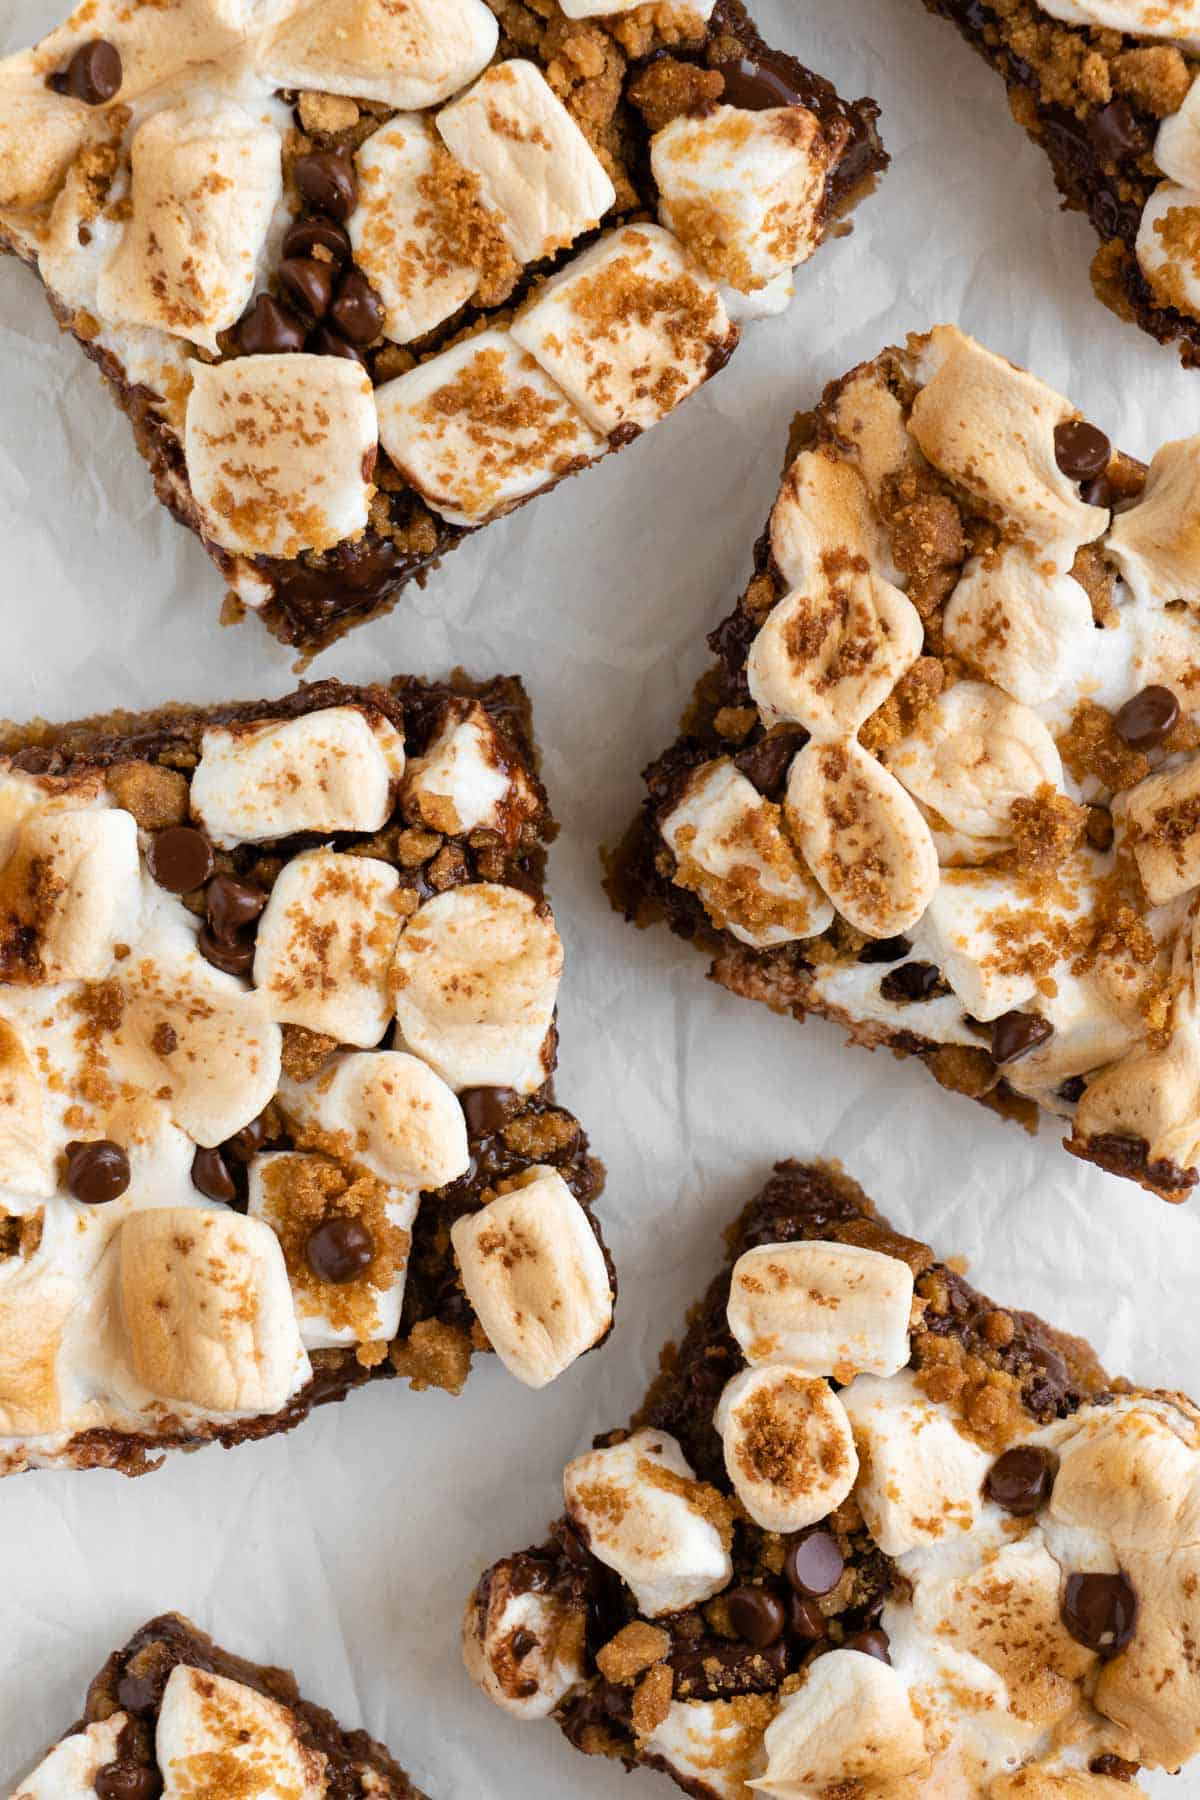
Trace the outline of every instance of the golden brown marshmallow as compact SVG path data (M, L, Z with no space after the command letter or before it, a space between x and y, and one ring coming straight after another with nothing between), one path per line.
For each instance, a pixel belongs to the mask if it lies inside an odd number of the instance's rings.
M809 1374L844 1379L859 1371L888 1376L903 1368L909 1359L909 1325L913 1293L913 1274L905 1263L863 1246L811 1241L757 1246L739 1257L734 1267L727 1310L729 1326L749 1363L786 1362Z

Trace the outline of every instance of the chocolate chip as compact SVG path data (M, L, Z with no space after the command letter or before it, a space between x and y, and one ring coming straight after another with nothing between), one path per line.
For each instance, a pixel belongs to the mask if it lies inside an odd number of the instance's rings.
M889 1640L887 1634L882 1629L874 1628L859 1633L845 1640L843 1647L848 1650L856 1651L873 1657L887 1664L891 1663Z
M119 1759L98 1769L93 1779L93 1787L100 1800L157 1800L163 1789L162 1777L157 1769L124 1759Z
M352 269L344 276L330 310L330 320L333 327L352 344L363 346L371 343L379 336L385 317L383 304L368 280L358 269Z
M1053 1035L1053 1025L1040 1015L1011 1010L992 1022L990 1054L993 1062L999 1065L1006 1064L1026 1055Z
M216 1201L228 1203L236 1198L237 1188L219 1149L198 1147L194 1154L191 1169L191 1180L194 1187L205 1196Z
M301 320L272 296L264 293L259 296L237 325L236 336L239 349L245 355L295 353L303 350L307 333Z
M131 1177L129 1160L123 1148L111 1140L101 1139L86 1142L72 1141L66 1145L67 1166L66 1179L68 1188L75 1198L88 1205L107 1203L121 1196L128 1189Z
M1127 1646L1134 1634L1138 1609L1137 1594L1124 1572L1112 1573L1079 1573L1068 1576L1063 1593L1061 1608L1063 1623L1072 1637L1087 1648L1107 1657L1117 1654Z
M147 865L154 880L161 887L172 893L185 894L203 887L213 874L214 859L211 844L203 832L187 826L173 826L159 832L151 839L147 853Z
M1140 153L1147 145L1147 137L1128 101L1122 97L1118 97L1097 111L1088 122L1088 134L1095 148L1105 157L1116 160L1133 152Z
M777 798L794 757L807 741L808 734L801 729L783 729L768 736L738 752L733 759L736 768L747 777L758 792L770 799Z
M252 968L255 952L254 942L227 942L217 937L207 923L198 933L197 946L202 956L215 967L228 974L237 975L245 974Z
M331 304L337 271L333 264L306 258L289 258L278 264L277 275L281 286L299 310L315 320L324 317Z
M790 1596L788 1608L788 1630L793 1636L806 1642L814 1642L827 1635L827 1621L814 1601L795 1593Z
M224 1154L243 1164L248 1164L266 1141L268 1133L264 1115L259 1115L222 1144L221 1148Z
M738 1586L726 1594L726 1604L730 1622L738 1635L756 1647L764 1649L778 1641L784 1631L785 1609L778 1597L767 1589L759 1586Z
M463 1090L458 1097L466 1120L469 1136L473 1138L483 1138L495 1134L519 1107L522 1099L513 1089L502 1087L477 1087Z
M267 903L268 895L262 887L221 874L208 883L205 896L208 919L213 933L222 943L235 944L239 931L258 917Z
M293 170L294 179L301 195L313 210L330 216L343 223L355 209L358 199L357 179L350 157L342 151L319 151L298 159Z
M1058 1466L1056 1456L1048 1449L1034 1445L1018 1445L1003 1453L991 1467L984 1481L984 1490L988 1498L1008 1512L1019 1517L1032 1516L1049 1500Z
M1074 1105L1078 1103L1086 1089L1087 1084L1085 1078L1081 1074L1067 1078L1056 1091L1058 1098L1067 1104Z
M835 1538L829 1533L817 1530L793 1544L787 1555L785 1569L787 1580L795 1591L809 1597L818 1597L829 1594L837 1585L844 1571L844 1559Z
M1076 419L1062 422L1054 428L1055 459L1060 470L1072 480L1082 481L1103 475L1111 456L1111 441L1098 428L1083 420Z
M367 359L361 350L336 332L330 330L328 326L322 326L315 334L310 345L312 353L320 355L332 355L357 362L364 369L368 367Z
M1161 744L1179 718L1181 709L1176 694L1166 686L1150 685L1132 697L1119 709L1114 718L1114 729L1126 744L1135 749L1148 749Z
M375 1251L374 1240L365 1226L357 1219L341 1216L325 1220L311 1232L306 1242L305 1253L309 1266L320 1281L341 1286L356 1279L371 1265Z
M764 58L756 59L740 58L715 64L724 81L724 89L721 97L724 103L745 110L757 111L803 104L803 98L791 83L782 68Z
M78 100L90 106L98 106L111 100L119 92L123 77L122 63L119 51L113 44L103 39L93 39L80 46L72 56L65 70L49 77L49 85L57 92Z
M1086 504L1111 511L1114 499L1114 489L1106 476L1102 475L1092 480L1084 483L1081 488L1081 497Z
M339 264L351 260L352 248L349 236L342 227L329 218L307 217L295 221L289 228L282 241L282 254L285 259L310 259L317 248L325 249Z
M857 961L863 964L877 964L895 963L908 955L912 948L911 941L902 936L871 941L858 952Z
M908 962L886 974L880 984L880 995L886 1000L899 1003L920 1001L928 997L936 987L940 979L940 971L935 964L924 962Z

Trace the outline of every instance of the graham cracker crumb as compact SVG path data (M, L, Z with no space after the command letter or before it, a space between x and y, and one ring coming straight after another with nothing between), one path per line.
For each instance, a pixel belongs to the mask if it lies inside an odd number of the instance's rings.
M107 774L107 785L117 804L132 815L140 827L147 830L159 830L185 823L188 815L189 787L185 777L176 771L145 762L138 761L118 765Z
M667 1665L660 1663L649 1671L634 1693L631 1710L634 1730L639 1737L649 1736L665 1720L670 1709L674 1682L673 1670Z
M606 1680L619 1684L626 1684L669 1654L671 1647L670 1633L641 1620L635 1620L621 1629L612 1639L597 1652L596 1663Z
M456 1396L461 1392L470 1371L471 1347L467 1333L433 1318L417 1322L407 1339L392 1344L389 1349L389 1357L398 1375L408 1378L414 1390L422 1391L434 1386Z

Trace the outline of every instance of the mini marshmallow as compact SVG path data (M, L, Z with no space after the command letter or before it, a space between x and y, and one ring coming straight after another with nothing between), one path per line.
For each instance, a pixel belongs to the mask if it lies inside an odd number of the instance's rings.
M61 1208L48 1207L43 1214L42 1241L32 1257L16 1256L0 1260L0 1437L40 1436L61 1428L68 1405L64 1397L60 1354L68 1324L86 1305L86 1292L78 1274L70 1268L75 1247L70 1244L76 1221Z
M1127 1056L1089 1081L1075 1112L1074 1136L1081 1144L1094 1137L1129 1139L1146 1143L1147 1164L1188 1172L1200 1163L1200 1121L1197 1117L1195 1098L1200 1089L1200 1026L1193 1004L1180 1021L1181 1006L1176 1002L1176 1020L1165 1048Z
M397 115L364 141L356 154L360 199L348 223L356 261L385 306L384 336L404 345L441 325L471 299L478 285L480 271L458 260L441 229L432 178L435 167L434 139L424 119Z
M470 882L435 896L420 907L402 929L392 967L393 1003L404 1046L423 1058L456 1091L475 1086L507 1086L527 1095L543 1085L550 1071L548 1039L562 971L563 947L549 909L518 890L499 884Z
M25 820L15 832L9 857L0 871L0 979L18 986L49 984L69 980L101 981L113 968L114 946L136 936L141 910L141 880L136 826L130 813L117 809L38 812Z
M1181 598L1193 604L1200 602L1200 458L1200 436L1167 443L1156 452L1150 464L1145 487L1137 504L1115 516L1105 545L1135 597L1144 602L1168 603Z
M191 786L191 813L217 846L230 849L243 842L258 843L302 832L378 831L389 821L394 787L404 770L403 743L397 730L383 716L368 716L355 707L333 707L311 712L290 720L206 728L202 737L201 755Z
M63 1739L15 1790L12 1800L94 1800L96 1776L100 1770L117 1759L121 1736L130 1721L126 1712L116 1712L105 1720L91 1724Z
M418 1057L391 1050L340 1056L308 1084L284 1083L280 1097L286 1111L304 1126L315 1125L328 1141L327 1146L345 1165L359 1164L381 1180L400 1189L435 1190L464 1175L471 1166L464 1112L452 1090Z
M468 1603L462 1630L463 1662L469 1674L497 1706L520 1720L547 1718L572 1687L586 1679L585 1646L586 1610L552 1591L541 1592L522 1584L518 1564L501 1562L488 1571Z
M989 681L1025 705L1035 705L1053 696L1070 678L1085 671L1094 652L1095 628L1090 603L1083 587L1068 574L1057 572L1019 545L1010 545L992 556L972 560L950 598L944 613L943 630L947 645Z
M292 0L274 31L267 35L258 52L259 70L274 87L312 89L376 101L398 110L416 110L437 105L470 82L489 63L496 50L499 33L496 17L482 0L405 0L398 7L393 0Z
M1200 278L1196 271L1197 246L1200 241L1200 189L1164 181L1155 188L1143 207L1134 248L1137 263L1155 299L1161 305L1195 316L1200 313Z
M830 924L834 913L782 830L779 807L765 799L731 761L724 759L706 764L691 775L679 801L660 822L661 835L677 856L673 882L697 893L716 927L729 930L740 941L762 948L816 935Z
M768 1532L796 1532L830 1515L852 1491L859 1468L850 1425L841 1402L825 1380L808 1376L795 1365L775 1362L743 1371L727 1383L716 1409L715 1424L723 1442L725 1467L739 1499L754 1522Z
M787 589L831 588L827 564L843 575L858 562L880 565L887 553L887 541L872 506L872 489L864 473L851 463L816 451L802 451L786 470L772 511L769 530L771 558Z
M570 246L582 234L595 228L617 199L614 186L584 134L535 64L521 58L492 65L466 94L436 114L436 129L455 158L479 177L483 197L499 217L504 234L520 263L536 262Z
M41 78L66 67L72 54L90 38L102 38L118 49L122 69L121 86L110 106L118 109L199 64L215 61L244 42L247 24L245 0L169 0L169 4L130 4L130 0L89 0L74 9L65 22L40 39L33 51L9 60L32 65Z
M909 1376L883 1380L873 1375L859 1375L840 1395L852 1425L862 1465L855 1494L870 1532L884 1554L895 1557L917 1546L956 1543L977 1524L983 1481L993 1458L959 1433L949 1414L925 1399Z
M528 1387L541 1389L602 1338L612 1323L613 1297L606 1260L587 1215L558 1172L547 1167L534 1167L530 1181L454 1221L450 1234L464 1290L495 1352L509 1372Z
M153 1395L210 1413L248 1415L276 1413L309 1379L312 1371L301 1343L284 1259L275 1233L263 1222L226 1211L209 1211L194 1207L170 1207L133 1213L122 1224L118 1241L120 1306L133 1375Z
M839 452L860 475L872 500L879 505L891 480L923 466L923 459L907 430L904 409L878 366L868 365L839 384L831 419ZM778 562L780 556L772 535L772 548ZM789 575L784 577L795 586L795 578Z
M50 202L66 179L69 169L97 127L84 108L46 89L43 77L22 80L17 71L0 64L0 207L25 210Z
M455 698L448 703L439 728L424 755L409 762L401 800L407 817L433 830L452 835L482 830L496 831L509 842L516 839L524 822L538 811L538 798L524 772L513 760L489 714L479 702Z
M50 1198L58 1186L43 1111L40 1083L20 1035L9 1022L0 1017L0 1195L6 1192L37 1198Z
M738 341L715 285L689 259L676 239L658 226L637 224L607 234L539 288L514 321L511 333L572 400L595 429L607 435L621 428L647 428L662 418L723 365Z
M1122 795L1121 820L1125 829L1125 840L1132 853L1150 905L1162 905L1200 885L1200 755L1171 767L1152 774Z
M816 1800L852 1783L866 1793L889 1793L891 1785L917 1773L929 1762L923 1731L905 1683L897 1671L879 1659L855 1650L837 1649L817 1658L806 1671L800 1688L786 1697L763 1737L768 1760L766 1773L748 1785L771 1800Z
M371 379L358 363L338 357L294 354L242 356L212 366L195 363L186 419L185 452L189 484L201 513L204 534L222 548L244 554L294 559L303 549L326 550L362 531L366 524L379 431Z
M1134 37L1166 38L1177 42L1182 50L1200 51L1200 0L1128 0L1039 0L1040 8L1052 17L1065 22L1128 33Z
M1153 150L1154 161L1169 181L1193 190L1200 188L1200 91L1194 79L1183 102L1176 112L1167 115L1159 124Z
M663 1759L684 1791L716 1796L718 1800L745 1800L745 1785L765 1768L761 1724L734 1701L672 1701L667 1714L641 1746L646 1753Z
M1176 1771L1200 1751L1200 1664L1196 1635L1196 1595L1200 1588L1200 1548L1192 1546L1167 1555L1126 1552L1120 1562L1139 1600L1134 1638L1122 1653L1103 1663L1092 1699L1098 1711L1133 1734L1137 1758L1149 1767Z
M938 888L939 874L936 851L927 825L912 799L889 772L854 740L836 743L809 743L793 761L788 779L784 809L785 822L815 877L838 912L857 929L876 939L907 932L922 916Z
M1004 943L1004 933L1014 919L1027 915L1028 903L1022 892L1019 876L993 873L985 869L947 869L931 899L921 924L922 944L971 1017L986 1023L1007 1012L1025 1008L1038 992L1038 973L1033 970L1028 952L1031 939L1023 937L1014 948ZM1057 921L1066 920L1069 915L1048 896L1044 910Z
M301 1735L296 1716L279 1702L225 1676L178 1664L167 1677L155 1732L155 1755L165 1783L163 1800L189 1800L216 1785L222 1790L290 1800L323 1800L327 1784L327 1758Z
M568 1464L563 1474L566 1511L591 1553L620 1576L633 1592L639 1611L653 1619L706 1601L728 1584L732 1576L727 1508L718 1493L697 1480L677 1441L668 1433L644 1428L617 1444L581 1455Z
M277 878L258 928L253 969L253 980L272 1018L304 1026L346 1043L370 1049L381 1041L391 1016L388 974L401 919L394 904L400 876L391 865L375 859L315 849L287 862Z
M590 463L606 448L578 410L518 344L515 333L492 328L470 337L375 390L380 439L390 459L437 513L452 524L477 527Z
M98 274L97 305L102 317L116 323L147 326L218 352L217 336L237 322L253 295L259 259L283 191L280 136L276 126L248 107L230 102L216 105L183 104L154 111L135 132L131 146L130 216L115 250Z
M1194 1423L1167 1405L1118 1404L1084 1408L1072 1418L1073 1433L1056 1446L1059 1464L1050 1501L1051 1516L1062 1522L1098 1531L1111 1540L1119 1552L1133 1551L1153 1555L1200 1543L1200 1460Z
M727 1309L729 1327L750 1364L785 1363L808 1375L847 1378L856 1370L890 1377L909 1361L909 1326L913 1294L913 1272L900 1260L864 1247L834 1242L810 1241L758 1246L744 1253L734 1265Z

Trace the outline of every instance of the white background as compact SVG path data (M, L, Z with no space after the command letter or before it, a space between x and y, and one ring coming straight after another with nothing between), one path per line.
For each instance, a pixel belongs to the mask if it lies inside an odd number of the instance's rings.
M1009 119L1001 83L917 0L757 0L763 33L835 79L844 95L875 94L894 167L846 239L822 248L786 317L753 328L729 369L665 424L602 467L466 544L420 592L319 659L311 672L364 680L402 671L521 671L532 691L550 791L564 830L551 859L551 887L569 956L561 1006L560 1096L582 1117L610 1171L602 1218L622 1279L618 1328L605 1349L535 1396L485 1360L459 1400L387 1383L318 1414L293 1437L176 1459L136 1484L108 1472L25 1475L0 1486L0 1793L76 1715L87 1680L110 1649L153 1612L179 1608L240 1654L293 1665L307 1694L382 1738L434 1800L595 1800L627 1793L619 1767L578 1757L551 1724L519 1726L492 1709L461 1673L456 1632L464 1599L485 1562L538 1538L558 1507L561 1464L636 1404L658 1352L717 1264L720 1228L782 1155L839 1155L899 1226L967 1256L979 1285L1090 1336L1113 1370L1195 1390L1200 1199L1178 1210L1068 1158L1050 1127L1036 1141L936 1087L920 1066L844 1048L834 1027L781 1020L706 983L702 958L663 930L637 934L611 914L599 886L596 845L617 839L640 796L639 768L667 744L705 653L702 636L736 601L777 482L789 418L833 377L911 330L953 320L1060 387L1131 453L1200 429L1200 376L1105 312L1089 291L1090 230L1057 209L1048 166ZM159 511L123 420L74 344L59 338L32 275L15 264L0 268L0 716L64 718L111 707L280 693L292 685L291 658L255 623L219 629L220 581L195 541ZM54 0L0 0L0 48L18 48L58 20ZM1174 1800L1200 1795L1197 1773L1168 1785ZM667 1796L666 1778L643 1774L638 1786Z

